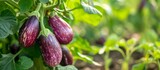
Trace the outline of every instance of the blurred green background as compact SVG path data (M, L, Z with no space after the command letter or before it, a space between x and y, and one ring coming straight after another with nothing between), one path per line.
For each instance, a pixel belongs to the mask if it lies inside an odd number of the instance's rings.
M81 9L74 10L73 13L75 20L73 24L72 25L75 32L79 34L90 42L93 43L96 39L101 37L102 36L106 37L113 33L119 36L126 39L137 36L140 37L141 41L150 41L152 42L158 40L158 37L160 33L159 30L160 26L159 21L160 14L159 13L160 7L159 9L160 4L160 0L94 0L94 7L95 7L104 15L100 16L95 14L88 14ZM79 0L68 0L67 6L70 8L74 8L78 3Z

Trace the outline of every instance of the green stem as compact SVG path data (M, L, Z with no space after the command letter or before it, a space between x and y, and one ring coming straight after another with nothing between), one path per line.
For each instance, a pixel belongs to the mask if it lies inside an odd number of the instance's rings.
M11 0L4 0L5 2L18 9L19 11L20 9L18 5L15 1ZM23 13L27 16L29 15L27 13Z
M67 8L63 0L63 3L64 11L67 11Z
M44 11L43 4L40 12L41 16L40 17L40 22L41 30L45 30L44 21Z
M66 11L73 11L73 10L81 8L80 5L79 7L72 8L72 9Z
M78 7L76 7L65 11L65 10L56 9L57 11L62 12L69 12L74 10L77 9L82 8L80 6Z
M17 3L12 0L6 0L6 4L7 3L13 6L19 10L19 7Z
M126 51L126 56L124 57L124 61L123 61L121 70L129 70L128 65L131 54L130 53L130 49L126 48L125 47Z
M53 70L56 70L56 67L53 67Z
M40 3L38 3L38 5L35 11L39 11L41 7L42 4Z
M125 61L123 62L121 68L122 66L121 70L129 70L129 66L128 61Z
M13 56L13 59L17 56L22 52L24 48L23 47L20 51Z
M125 58L125 53L123 52L124 51L118 48L116 48L112 50L115 50L121 53L124 58Z
M58 0L57 4L48 6L43 7L46 9L44 10L47 10L52 9L60 5L61 4L61 0Z
M13 62L14 68L16 70L16 65L14 64L16 64L14 60Z
M136 47L132 49L131 50L130 55L132 55L135 51L139 49L141 47L137 46L139 47Z
M105 70L109 70L109 64L110 66L109 57L109 51L106 51L104 58L105 62Z
M158 60L157 62L158 66L158 70L160 70L160 61Z

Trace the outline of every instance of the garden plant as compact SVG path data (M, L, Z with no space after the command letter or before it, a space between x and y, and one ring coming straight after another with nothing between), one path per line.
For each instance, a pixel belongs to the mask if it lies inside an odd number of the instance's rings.
M160 14L159 15L160 8L160 0L0 0L0 70L160 70L160 20L159 22Z

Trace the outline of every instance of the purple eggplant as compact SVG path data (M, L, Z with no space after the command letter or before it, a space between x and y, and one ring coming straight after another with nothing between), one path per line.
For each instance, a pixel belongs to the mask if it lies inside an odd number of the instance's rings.
M73 37L73 33L72 29L68 23L56 15L52 17L49 17L49 22L48 20L49 24L53 30L56 37L60 44L67 44L71 42Z
M64 66L68 65L72 65L73 62L73 58L71 53L65 46L60 48L62 48L62 59L60 65Z
M62 51L59 43L56 38L53 34L49 34L48 36L40 35L39 40L40 47L42 54L42 58L43 56L44 61L48 66L53 67L59 64L62 58Z
M138 8L138 11L142 11L142 10L144 7L146 3L146 0L141 0L140 4Z
M20 49L20 47L18 45L14 44L9 47L10 51L12 54L16 54Z
M20 29L19 34L19 40L20 44L21 44L25 47L30 47L32 44L33 46L33 44L35 41L40 31L39 21L38 20L36 16L32 16L28 18L25 22Z

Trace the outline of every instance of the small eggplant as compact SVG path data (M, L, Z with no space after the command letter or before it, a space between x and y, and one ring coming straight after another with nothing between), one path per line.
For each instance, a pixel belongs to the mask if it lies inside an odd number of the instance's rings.
M20 49L20 47L18 45L14 44L9 47L10 51L12 54L16 54Z
M73 58L71 52L64 46L65 47L61 47L62 51L62 59L60 65L64 66L68 65L72 65L73 61Z
M43 56L44 61L48 66L53 67L59 64L62 58L62 51L59 43L56 38L53 34L50 34L46 36L42 35L40 35L39 40L40 47L42 54L42 58Z
M73 33L72 29L68 23L61 18L56 15L52 17L49 17L49 22L48 20L49 24L53 30L56 37L60 44L67 44L71 42L73 37Z
M40 31L39 21L38 20L36 16L32 16L28 18L25 22L20 29L19 34L19 40L20 44L21 44L25 47L30 47L32 44L33 46L33 44L35 41Z
M146 3L146 0L141 0L140 5L138 7L138 11L140 11L140 13L143 9Z

